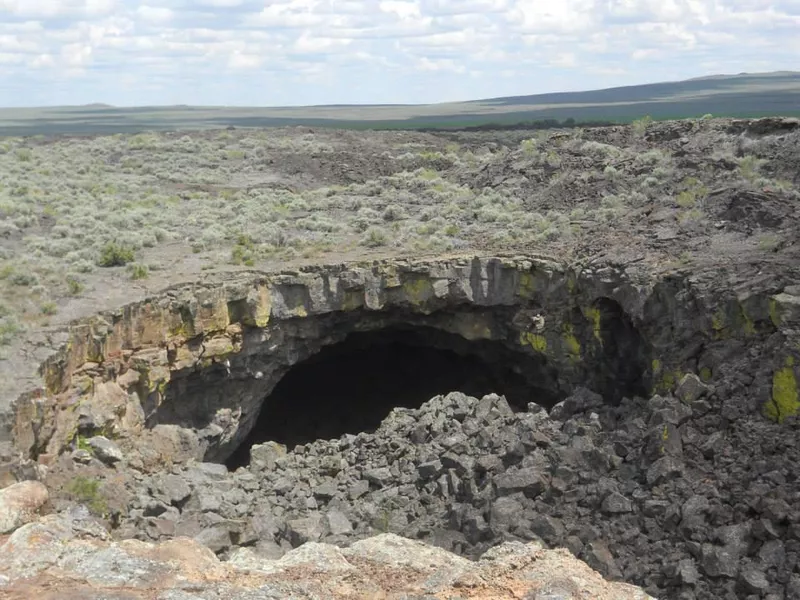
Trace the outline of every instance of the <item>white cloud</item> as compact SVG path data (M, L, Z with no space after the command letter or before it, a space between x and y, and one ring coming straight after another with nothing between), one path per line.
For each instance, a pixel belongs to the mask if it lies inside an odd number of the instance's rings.
M695 77L711 71L733 72L795 68L800 45L800 2L793 0L455 0L0 0L0 104L17 104L22 97L35 102L107 102L115 104L202 103L278 104L344 102L408 102L487 97L631 84L664 78ZM61 80L57 97L48 82L63 75L80 78ZM271 90L267 98L259 90Z
M201 7L214 8L227 8L244 6L248 4L248 0L195 0L194 4Z
M512 7L514 3L510 0L421 0L426 13L430 13L442 15L457 15L472 14L499 13L507 10Z
M118 6L116 0L0 0L0 15L4 12L17 17L52 18L66 16L93 17L112 13Z
M340 38L330 38L313 36L307 33L303 33L294 43L292 47L293 51L304 54L316 54L326 52L333 52L351 44L351 40Z
M550 62L551 65L559 67L567 68L571 68L576 67L578 63L577 58L575 54L571 52L568 52L555 56Z
M379 3L379 7L382 12L392 14L404 20L409 20L414 18L418 18L422 15L419 2L415 0L383 0Z
M262 63L262 57L257 55L245 54L235 50L229 57L228 64L232 69L254 69L259 67Z
M543 2L539 0L518 0L515 7L508 13L511 26L525 32L538 33L569 33L589 30L593 24L593 18L594 0L562 0L558 2Z
M144 20L156 23L166 23L173 19L174 15L174 11L171 8L146 5L142 5L136 9L136 14Z

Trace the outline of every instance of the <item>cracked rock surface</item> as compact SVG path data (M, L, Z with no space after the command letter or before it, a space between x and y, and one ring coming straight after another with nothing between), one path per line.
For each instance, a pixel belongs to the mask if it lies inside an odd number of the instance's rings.
M58 515L52 515L18 529L0 548L0 595L7 600L20 600L35 597L50 600L274 600L290 598L300 600L322 600L384 598L423 600L451 598L482 600L539 600L592 598L598 600L647 600L651 597L632 585L610 582L563 550L546 550L536 543L509 542L491 549L474 562L438 548L391 534L379 534L344 548L311 541L275 560L246 549L238 550L229 561L222 561L210 550L193 539L181 538L155 543L135 540L113 541L84 508Z

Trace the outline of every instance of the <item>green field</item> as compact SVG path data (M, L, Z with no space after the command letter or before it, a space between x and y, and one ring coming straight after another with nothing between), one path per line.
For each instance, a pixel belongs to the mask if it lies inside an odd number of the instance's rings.
M241 127L306 126L357 129L404 129L437 128L455 129L490 124L507 125L522 122L572 119L577 122L596 121L625 123L647 115L658 120L698 117L707 114L729 117L754 117L774 115L800 116L800 72L779 72L714 77L582 92L555 93L428 105L349 105L294 107L234 107L188 106L115 107L92 105L76 107L0 108L0 136L26 135L134 133L142 131Z

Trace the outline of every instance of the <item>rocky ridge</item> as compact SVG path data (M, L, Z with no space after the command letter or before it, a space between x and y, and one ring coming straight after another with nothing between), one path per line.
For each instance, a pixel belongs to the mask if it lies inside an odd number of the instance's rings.
M508 543L492 549L475 562L388 533L376 536L344 548L310 542L274 561L243 552L237 554L223 563L207 548L192 539L177 539L157 544L128 540L115 543L85 510L77 509L63 515L51 516L18 529L0 548L0 595L7 600L22 600L33 596L47 600L275 600L289 598L300 600L389 599L418 600L449 599L496 600L544 600L590 598L597 600L651 600L644 592L627 584L609 583L565 551L547 551L537 544Z

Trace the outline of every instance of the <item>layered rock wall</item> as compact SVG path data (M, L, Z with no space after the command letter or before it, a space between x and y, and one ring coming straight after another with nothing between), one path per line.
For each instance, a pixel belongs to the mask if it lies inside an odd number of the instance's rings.
M67 343L41 366L42 388L19 397L14 406L13 438L18 448L34 457L57 454L83 436L100 433L130 441L160 435L162 459L201 458L223 460L247 435L266 396L290 366L354 331L375 330L398 324L429 327L453 333L466 340L495 340L540 362L541 371L531 374L557 401L579 384L598 390L611 402L626 394L670 391L686 372L695 372L708 381L717 380L732 366L738 371L730 389L739 394L734 411L760 409L777 421L798 410L797 381L800 352L796 342L800 312L799 290L751 289L747 292L711 290L689 276L654 277L640 270L615 266L572 268L541 257L493 257L333 265L292 272L240 275L220 285L193 284L173 288L146 300L73 324ZM761 354L744 376L731 360L747 346ZM183 436L173 427L192 430L195 435Z

